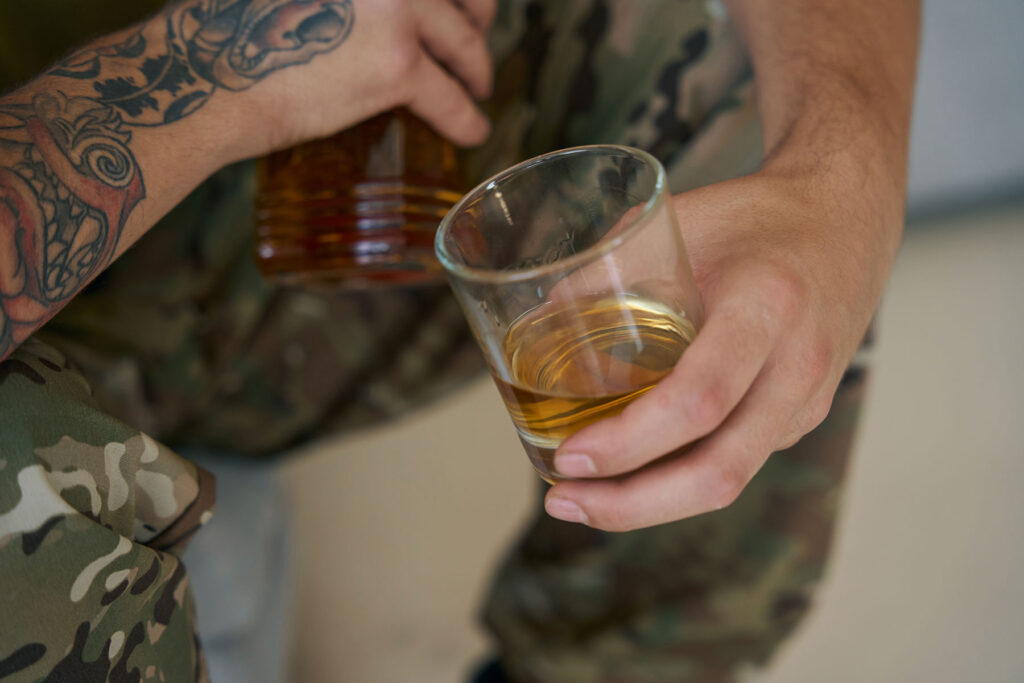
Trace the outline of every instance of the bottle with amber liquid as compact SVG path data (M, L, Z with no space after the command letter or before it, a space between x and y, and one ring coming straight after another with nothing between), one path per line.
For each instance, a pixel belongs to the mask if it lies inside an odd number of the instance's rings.
M446 212L461 196L455 148L427 125L404 109L387 112L328 138L307 143L269 155L258 163L259 185L256 200L256 263L264 276L274 282L289 286L353 288L440 283L445 279L433 251L435 231Z

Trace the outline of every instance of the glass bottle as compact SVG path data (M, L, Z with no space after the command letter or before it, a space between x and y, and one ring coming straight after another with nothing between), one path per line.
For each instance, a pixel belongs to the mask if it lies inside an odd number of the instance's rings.
M273 153L259 162L259 184L256 200L256 262L265 278L289 286L326 286L337 288L438 283L445 281L433 249L434 235L440 220L461 195L455 148L407 110L389 111L333 136Z

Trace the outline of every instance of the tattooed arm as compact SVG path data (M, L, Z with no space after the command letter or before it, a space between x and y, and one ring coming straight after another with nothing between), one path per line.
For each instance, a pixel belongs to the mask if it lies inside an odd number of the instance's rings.
M494 13L494 0L468 0L458 6L445 0L187 0L138 25L87 46L19 90L0 99L0 360L60 309L77 292L210 173L228 163L333 132L392 106L406 105L458 144L479 143L487 134L488 124L471 99L489 92L491 75L484 35Z

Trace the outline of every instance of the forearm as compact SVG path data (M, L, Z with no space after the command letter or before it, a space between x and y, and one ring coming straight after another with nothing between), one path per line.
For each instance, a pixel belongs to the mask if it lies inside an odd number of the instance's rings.
M829 215L817 222L832 231L825 237L851 250L850 265L875 273L867 282L866 299L878 298L900 239L905 202L908 143L918 44L919 0L781 0L769 3L752 0L725 0L731 15L746 43L754 66L765 148L765 167L770 178L800 178L807 195L795 199Z
M245 1L215 5L201 0L190 0L134 27L86 46L29 84L0 99L0 360L32 333L211 172L259 147L251 138L265 134L266 125L254 125L253 98L245 90L278 68L308 62L314 55L337 46L348 35L338 15L328 40L267 49L260 56L257 39L271 45L271 38L253 35L259 29L247 14L253 3ZM292 10L291 22L315 18L323 3L263 2L260 7Z
M38 81L0 100L0 111L17 111L22 120L4 133L18 142L4 146L0 175L0 359L60 309L75 294L144 233L181 198L228 157L206 116L169 128L136 129L128 127L112 107L101 105L80 85L50 89Z
M858 3L845 0L785 0L769 3L752 0L725 0L750 52L756 75L766 153L770 158L812 141L831 150L842 148L851 138L867 135L887 146L893 170L904 173L918 43L919 0L866 0Z

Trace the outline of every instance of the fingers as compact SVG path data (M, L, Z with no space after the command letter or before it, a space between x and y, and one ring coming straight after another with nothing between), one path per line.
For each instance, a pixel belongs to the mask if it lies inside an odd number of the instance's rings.
M477 107L466 91L458 81L434 61L425 59L420 62L415 78L417 87L407 106L411 111L457 145L470 146L482 143L489 133L490 125L486 117Z
M656 386L629 406L618 416L590 425L564 442L559 449L554 462L559 473L568 477L608 477L631 471L706 435L719 427L748 391L774 348L783 328L782 321L771 305L752 291L710 310L705 325L672 372Z
M497 0L458 0L458 3L471 18L478 28L485 34L489 31L497 11Z
M545 500L547 512L556 518L577 522L608 531L624 531L651 526L723 508L731 504L776 448L782 427L790 424L797 401L775 370L761 374L737 408L714 434L684 451L658 461L634 473L617 479L561 481L549 490Z
M794 417L780 438L776 450L784 450L793 446L806 435L820 425L829 415L836 388L835 384L826 384L816 393Z
M484 98L490 94L492 83L492 64L483 31L473 23L475 19L449 2L417 3L419 8L418 23L422 40L427 51L462 81L475 97Z

